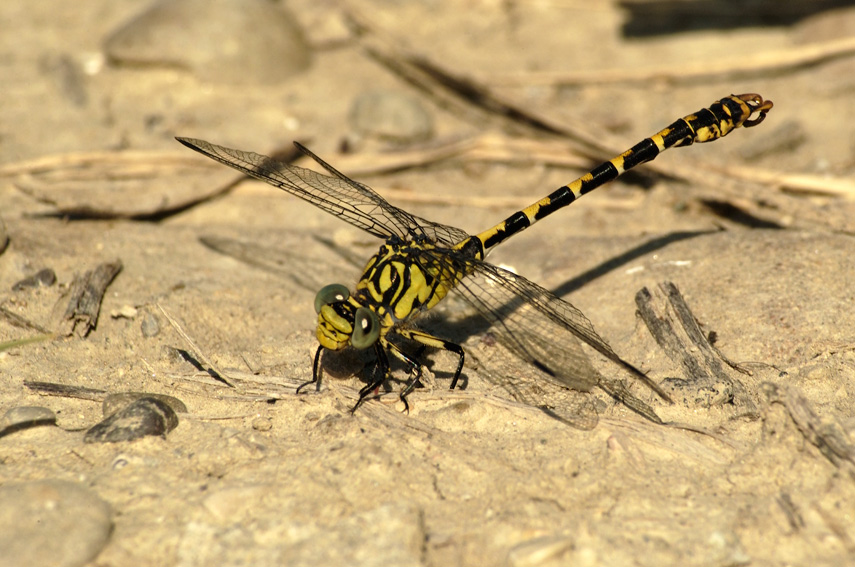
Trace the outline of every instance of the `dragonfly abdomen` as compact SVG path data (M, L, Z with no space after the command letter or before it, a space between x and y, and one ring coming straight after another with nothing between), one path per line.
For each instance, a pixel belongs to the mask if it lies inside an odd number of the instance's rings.
M711 141L721 138L740 126L750 127L759 124L772 107L772 103L755 94L743 94L726 97L695 113L677 120L656 134L643 140L628 150L596 167L588 173L566 185L557 189L544 198L513 214L500 223L475 236L482 242L485 251L497 245L558 210L569 205L580 197L610 182L626 171L655 158L662 152L670 148ZM756 112L757 118L751 118Z

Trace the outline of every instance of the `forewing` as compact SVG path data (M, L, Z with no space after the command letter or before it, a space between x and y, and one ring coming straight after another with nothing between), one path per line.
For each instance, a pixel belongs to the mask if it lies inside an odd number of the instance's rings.
M384 210L394 218L400 228L413 237L417 235L426 237L429 241L450 247L469 237L465 231L454 227L433 222L411 214L390 204L378 194L369 187L348 177L300 143L295 142L296 147L330 173L336 178L354 186L364 194L382 202Z
M457 244L468 238L470 235L462 229L456 228L451 226L433 222L414 215L411 215L421 228L423 233L429 241L448 247L452 247Z
M263 155L224 147L201 140L188 138L176 138L184 145L230 167L282 189L380 238L386 239L394 237L407 241L423 236L432 237L443 237L442 243L451 235L453 239L461 240L467 236L464 231L422 220L390 204L378 194L367 186L348 178L302 146L297 146L334 175L324 175L311 170L280 162ZM463 236L458 238L457 233Z

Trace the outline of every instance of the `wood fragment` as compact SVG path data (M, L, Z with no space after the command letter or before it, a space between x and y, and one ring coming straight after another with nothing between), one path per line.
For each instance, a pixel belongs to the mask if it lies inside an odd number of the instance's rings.
M846 469L853 478L855 478L855 446L849 441L848 436L842 426L836 422L823 422L813 409L810 403L797 388L790 386L775 384L771 382L765 382L760 386L769 403L777 403L783 406L805 439L815 446L825 457L837 467Z
M44 395L82 399L101 402L110 394L104 390L72 385L48 382L36 381L28 381L24 380L23 385L34 392Z
M122 269L122 264L120 259L102 264L80 276L76 276L71 286L69 301L65 312L60 323L60 334L67 336L75 334L81 337L87 336L96 326L104 293L111 282Z
M102 171L131 172L132 176L145 173L149 176L153 175L152 166L175 169L185 168L200 169L211 169L215 167L193 155L172 151L141 151L125 150L120 152L106 151L72 152L42 156L37 158L4 164L0 165L0 177L12 177L24 174L34 175L45 174L59 175L64 179L71 178L90 179L82 173L92 168Z
M194 156L187 156L176 150L171 152L133 151L106 152L102 151L66 153L0 165L0 177L9 176L15 188L39 202L50 205L63 215L86 218L160 218L183 210L229 191L243 176L222 182L223 174ZM186 182L189 175L194 183Z
M705 336L679 290L672 282L662 282L659 287L662 299L657 302L646 286L636 294L636 303L639 314L657 343L670 359L681 366L686 379L679 382L680 387L696 391L696 401L708 407L733 403L744 415L755 417L759 415L756 403L740 380L727 373L718 352Z

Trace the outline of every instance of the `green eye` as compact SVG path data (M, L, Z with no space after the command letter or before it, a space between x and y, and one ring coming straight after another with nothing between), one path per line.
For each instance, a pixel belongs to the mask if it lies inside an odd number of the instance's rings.
M363 349L370 347L376 342L380 334L380 324L376 313L364 307L357 308L355 316L353 332L351 338L351 344L354 348Z
M347 287L341 284L331 284L322 288L317 294L315 298L314 305L316 313L319 313L322 307L329 304L344 301L349 298L349 291Z

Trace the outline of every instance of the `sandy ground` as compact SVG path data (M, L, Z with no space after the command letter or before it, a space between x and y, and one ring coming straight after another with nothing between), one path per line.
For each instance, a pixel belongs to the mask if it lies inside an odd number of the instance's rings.
M58 425L17 428L0 434L0 487L48 479L74 482L109 505L108 537L95 558L62 565L705 565L842 565L855 563L853 427L855 272L851 183L855 151L855 59L844 56L785 66L788 53L851 38L855 12L797 18L789 25L767 25L747 14L723 24L636 38L622 33L630 13L606 2L352 2L288 2L312 54L307 70L272 84L181 59L182 49L156 41L162 61L117 65L104 58L105 39L146 7L144 2L95 0L87 3L3 1L0 20L16 24L0 38L0 215L10 244L0 256L0 343L57 331L61 336L0 351L0 410L39 405L55 411ZM637 383L629 387L671 425L653 425L599 391L582 396L535 384L533 392L598 408L599 422L591 431L571 428L512 396L501 382L536 377L537 372L497 349L483 328L467 332L461 304L453 300L426 324L437 335L447 329L468 351L464 390L447 391L453 357L427 352L431 380L411 395L409 415L395 401L402 382L350 414L368 357L329 356L322 391L295 396L295 386L310 379L314 348L314 287L337 281L352 285L359 268L380 242L296 199L259 182L245 181L224 191L236 174L180 147L173 136L190 136L266 154L298 140L414 214L476 233L583 172L544 164L543 147L571 160L565 137L461 112L414 88L367 50L383 33L399 55L405 48L561 124L578 124L619 151L678 118L731 93L758 92L776 103L765 124L705 146L673 150L655 161L670 177L647 172L599 191L507 243L489 258L560 294L582 310L615 350L669 390L676 403L667 405ZM169 435L119 443L83 443L84 431L103 418L98 400L40 394L24 384L36 381L120 392L168 393L189 408ZM635 293L646 286L660 305L665 280L678 286L704 333L715 332L715 347L743 373L721 364L725 382L704 382L666 355L636 314ZM389 142L356 132L350 111L358 96L373 89L412 96L434 123L428 140ZM97 326L85 337L62 322L75 276L118 258L123 266L103 298ZM517 149L514 160L462 152L420 166L371 173L372 163L488 135L505 143L526 140L542 144L533 156ZM265 265L207 248L201 238L240 239ZM43 268L55 270L57 284L13 292L12 285ZM588 73L586 82L558 86L528 72ZM199 45L195 17L166 31ZM348 10L375 26L360 38L347 23ZM275 67L286 62L263 49L241 55ZM618 368L592 356L593 365L606 377L627 379ZM772 68L721 72L766 55ZM237 389L211 378L211 365L235 379ZM612 154L589 146L577 162ZM630 76L644 69L673 72L637 79ZM208 36L233 26L218 22ZM203 363L198 370L178 350ZM712 65L717 73L690 75Z

